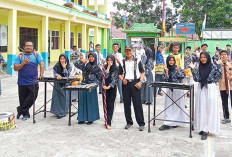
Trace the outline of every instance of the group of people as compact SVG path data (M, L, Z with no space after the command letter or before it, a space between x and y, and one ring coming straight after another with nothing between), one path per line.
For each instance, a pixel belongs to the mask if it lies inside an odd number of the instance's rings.
M124 111L126 122L125 129L128 129L134 124L131 116L131 101L133 105L136 119L139 126L139 131L143 131L145 125L143 109L142 103L149 105L153 102L153 95L157 93L162 96L161 89L157 89L153 90L149 85L156 79L155 81L178 83L193 84L193 80L199 83L196 92L196 98L194 120L195 131L199 131L202 140L207 139L207 134L212 133L216 133L220 131L220 124L218 99L218 88L217 84L219 81L219 87L222 100L224 118L221 122L225 124L230 122L228 107L228 101L229 91L232 95L232 64L229 62L231 58L231 54L230 50L219 50L219 60L212 61L210 54L207 50L208 44L202 44L200 53L198 48L190 55L191 47L186 47L186 55L179 54L180 48L179 44L173 44L172 48L173 53L167 56L165 52L170 48L171 42L166 49L163 42L158 46L154 43L155 52L148 48L140 57L137 57L138 53L134 52L132 46L128 45L125 48L125 59L119 51L119 44L113 43L113 49L114 53L109 55L105 59L101 53L101 45L95 45L96 52L90 52L86 59L84 53L80 53L80 58L73 63L73 67L77 68L82 74L83 79L81 84L86 84L95 83L99 85L99 94L102 94L103 102L107 104L107 129L111 129L112 121L115 105L115 101L118 89L120 96L120 102L124 104ZM44 66L43 59L40 54L33 49L33 43L27 40L24 44L24 53L20 53L15 59L14 70L18 72L18 82L19 100L20 104L17 108L17 120L21 117L25 120L30 118L29 110L33 103L33 98L37 97L39 87L37 83L34 91L34 79L38 78L38 63L40 66L40 73L39 78L43 77L44 71ZM164 119L166 120L159 130L162 131L177 127L183 124L177 121L185 122L185 98L180 96L184 94L183 90L170 88L166 90L165 105ZM86 124L90 125L95 121L100 119L97 88L91 92L83 91L79 91L78 98L78 124ZM65 117L68 112L68 93L60 89L68 84L54 82L53 96L51 106L51 113L55 114L58 119ZM59 79L71 76L72 67L66 54L61 54L57 63L53 68L54 77ZM153 78L153 70L158 64L163 65L163 70L155 72L155 76ZM105 91L106 98L104 99L103 91ZM172 105L174 100L176 104ZM230 48L229 44L226 48Z

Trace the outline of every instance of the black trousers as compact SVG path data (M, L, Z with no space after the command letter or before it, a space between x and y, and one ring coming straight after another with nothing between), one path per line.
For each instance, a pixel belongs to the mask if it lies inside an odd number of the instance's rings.
M17 107L17 110L18 114L22 114L23 116L27 116L31 117L30 116L29 110L34 103L34 95L35 97L35 101L38 95L38 92L39 88L38 83L36 86L35 84L35 88L34 90L34 85L24 85L26 86L19 85L18 88L19 98L20 106Z
M117 89L116 85L114 88L110 88L109 90L106 90L106 96L107 112L107 123L110 127L111 125L111 123L113 115L115 102L117 90ZM103 99L103 103L104 101L104 96L102 93ZM104 103L103 104L104 106ZM103 108L104 110L104 107Z
M136 88L135 85L138 82L136 81L132 82L128 82L125 86L123 83L122 88L123 95L124 107L124 111L127 124L129 124L133 125L133 121L131 115L131 101L132 99L135 114L136 120L139 126L143 126L145 125L144 118L143 110L141 100L141 89Z
M229 119L229 115L228 102L228 95L225 90L224 91L220 91L220 93L222 101L223 115L224 118ZM232 94L232 90L230 90L230 96ZM231 100L231 108L232 106L232 98Z

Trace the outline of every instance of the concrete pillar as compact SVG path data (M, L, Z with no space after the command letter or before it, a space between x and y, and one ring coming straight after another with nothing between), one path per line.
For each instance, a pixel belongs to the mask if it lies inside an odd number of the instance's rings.
M108 43L107 38L108 37L107 32L108 32L106 27L104 30L104 53L103 54L106 59L107 55L107 47Z
M42 56L44 60L44 66L46 70L48 67L48 22L49 24L48 20L48 16L44 16L46 17L42 17Z
M17 37L17 10L15 9L11 9L13 10L9 10L8 15L8 47L7 64L7 73L10 74L15 74L16 72L14 70L14 63L16 56L16 47L17 43L16 45Z
M86 43L87 45L86 41L87 43L87 31L86 24L82 24L82 32L81 30L82 34L82 51L81 52L86 54L87 47Z
M71 32L70 29L71 25L70 21L65 21L65 54L67 55L69 60L70 60L70 36Z

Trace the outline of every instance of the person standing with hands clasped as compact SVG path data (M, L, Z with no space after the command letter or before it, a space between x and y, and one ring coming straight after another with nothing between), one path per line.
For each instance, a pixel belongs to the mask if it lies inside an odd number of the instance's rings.
M133 121L131 115L131 98L133 103L136 120L139 126L139 131L143 131L145 126L143 110L141 100L141 92L142 80L144 79L145 71L143 68L141 61L134 57L133 54L132 46L128 45L125 47L125 51L126 57L123 61L119 67L119 78L122 82L123 83L122 87L124 106L124 111L127 124L126 123L125 129L129 129L133 124Z
M192 70L194 81L199 82L197 89L195 108L194 123L195 130L198 131L201 136L201 140L206 140L209 133L218 133L220 130L220 117L219 113L218 96L218 87L216 83L222 78L222 72L221 61L217 61L216 64L212 64L211 58L209 53L207 52L201 52L200 55L200 59L199 68L195 68L195 67L192 63L189 65Z
M114 106L117 92L118 72L118 67L117 69L116 64L115 57L112 55L108 55L106 59L107 63L105 66L105 86L102 88L106 90L106 95L107 113L107 129L110 130L111 130L111 123L113 115L114 110ZM103 96L103 103L104 101L104 94Z

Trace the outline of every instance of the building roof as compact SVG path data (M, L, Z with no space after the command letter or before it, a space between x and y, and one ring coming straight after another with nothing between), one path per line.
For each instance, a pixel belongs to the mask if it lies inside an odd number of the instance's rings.
M131 27L126 29L127 30L122 30L122 32L131 33L138 33L136 32L141 33L161 33L161 30L154 26L154 23L133 23L135 24Z

